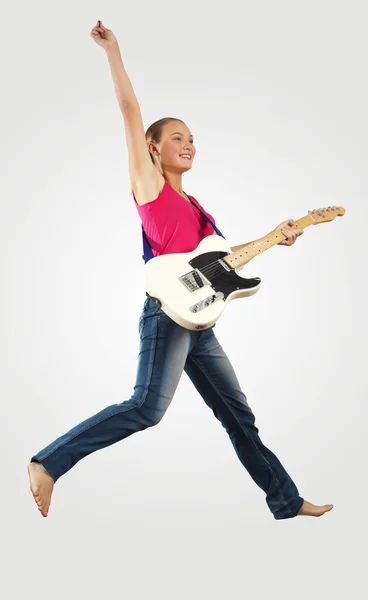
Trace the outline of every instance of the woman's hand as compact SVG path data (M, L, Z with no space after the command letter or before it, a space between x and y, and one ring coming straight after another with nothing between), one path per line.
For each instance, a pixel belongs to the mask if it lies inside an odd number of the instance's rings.
M113 46L118 44L117 40L112 31L103 26L101 21L98 21L96 26L92 29L91 34L92 37L96 43L106 50Z
M304 232L304 230L298 227L293 219L286 220L276 227L274 231L280 230L284 235L288 238L278 243L277 245L281 245L290 246L294 244L298 236L302 235Z

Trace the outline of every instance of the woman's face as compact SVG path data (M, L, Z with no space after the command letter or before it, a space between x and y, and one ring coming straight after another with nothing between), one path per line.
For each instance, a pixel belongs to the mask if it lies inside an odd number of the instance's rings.
M194 145L194 139L186 125L179 121L172 121L164 126L160 143L155 145L156 149L160 154L155 153L156 158L159 160L163 171L173 171L177 173L182 173L191 169L194 157L196 153L196 149Z

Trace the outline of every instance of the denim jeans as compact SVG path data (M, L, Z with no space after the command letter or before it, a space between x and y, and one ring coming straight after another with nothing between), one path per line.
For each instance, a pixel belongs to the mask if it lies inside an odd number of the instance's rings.
M146 298L139 320L140 343L136 381L131 399L107 407L76 426L35 455L30 459L42 464L55 481L75 465L79 460L97 450L106 447L148 427L158 424L168 409L184 370L206 403L227 432L239 459L257 485L266 493L266 502L275 519L284 519L296 516L303 503L296 486L276 456L262 443L255 425L255 417L240 386L232 366L211 328L201 331L190 331L177 324L161 310L151 299Z

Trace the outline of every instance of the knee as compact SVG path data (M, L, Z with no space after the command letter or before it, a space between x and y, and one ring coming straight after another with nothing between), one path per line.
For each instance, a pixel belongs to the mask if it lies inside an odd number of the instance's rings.
M147 427L153 427L159 424L161 421L165 413L165 411L159 410L157 408L153 409L146 409L148 408L143 406L141 410L143 419Z
M136 408L140 415L140 419L142 424L144 428L151 427L158 425L161 421L167 410L169 404L164 398L157 394L149 391L143 401L138 402Z
M153 427L159 424L163 416L153 415L146 418L147 427Z

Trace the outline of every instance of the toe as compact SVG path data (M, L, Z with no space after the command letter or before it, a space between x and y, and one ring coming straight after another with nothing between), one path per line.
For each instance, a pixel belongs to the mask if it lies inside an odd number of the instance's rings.
M44 508L46 507L40 506L38 508L41 513L43 517L46 517L48 513L46 509Z

